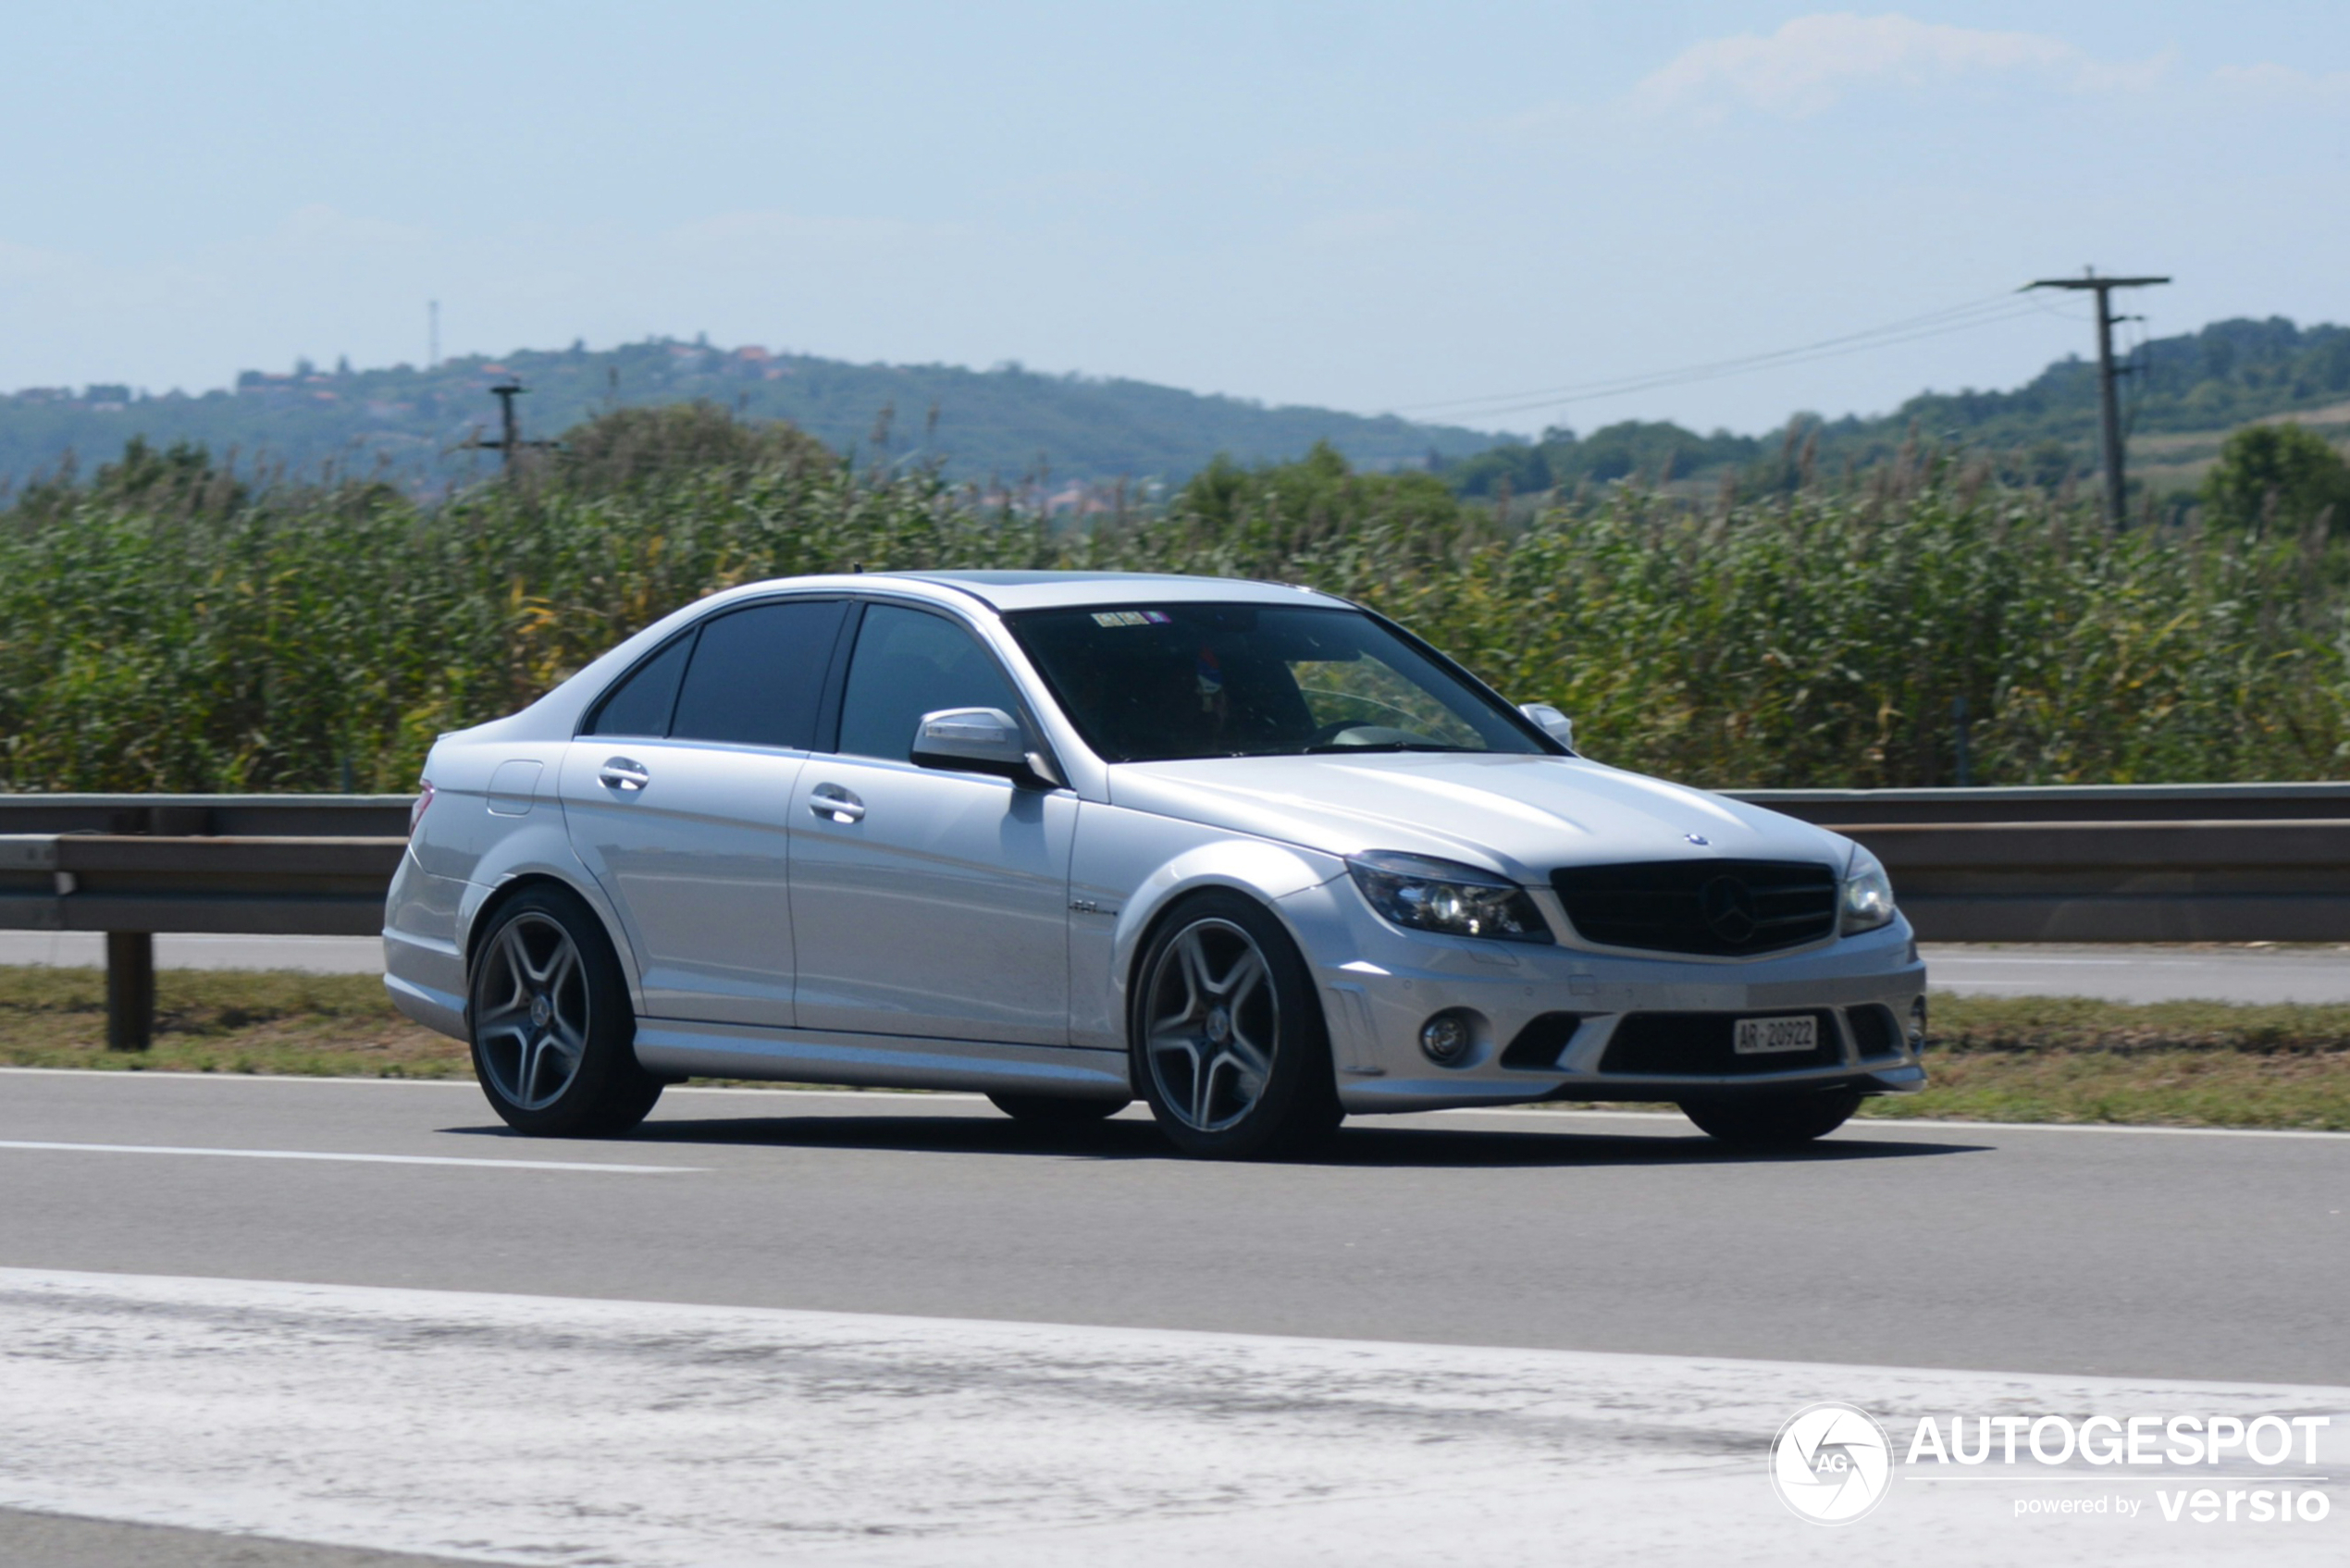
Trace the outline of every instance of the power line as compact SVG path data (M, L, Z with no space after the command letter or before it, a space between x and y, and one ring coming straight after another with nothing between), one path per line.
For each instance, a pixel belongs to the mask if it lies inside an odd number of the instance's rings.
M1526 401L1483 400L1484 406L1472 408L1454 404L1453 417L1480 417L1555 408L1648 390L1662 389L1767 369L1784 368L1930 339L2038 315L2035 309L2012 307L1886 336L1883 329L1861 341L1837 340L1723 362L1565 388L1540 395L1517 394ZM1410 405L1416 410L1443 405Z
M1636 375L1532 389L1403 406L1398 412L1419 414L1450 410L1455 417L1525 412L1831 358L1998 323L2038 312L2038 306L2018 301L2013 293L2004 293L1865 329L1784 349Z

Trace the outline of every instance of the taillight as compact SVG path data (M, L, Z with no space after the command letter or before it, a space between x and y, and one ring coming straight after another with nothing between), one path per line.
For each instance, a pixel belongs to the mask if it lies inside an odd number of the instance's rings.
M412 808L408 831L410 837L414 836L422 819L434 798L435 793L434 785L428 778L420 781L420 792Z

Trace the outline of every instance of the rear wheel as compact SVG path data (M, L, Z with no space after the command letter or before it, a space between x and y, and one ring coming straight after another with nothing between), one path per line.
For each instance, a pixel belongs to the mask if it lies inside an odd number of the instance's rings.
M551 887L527 890L498 911L475 964L468 1013L474 1065L484 1093L501 1118L521 1131L546 1136L601 1136L625 1131L639 1123L657 1101L664 1084L638 1066L633 1049L635 1016L616 957L599 921L575 896Z
M1085 1125L1107 1119L1132 1103L1128 1100L1082 1099L1027 1093L990 1092L986 1097L1002 1112L1019 1122L1043 1127L1067 1127Z
M1737 1146L1758 1148L1789 1148L1813 1141L1839 1128L1857 1109L1863 1096L1857 1090L1844 1089L1795 1094L1781 1093L1681 1101L1680 1108L1699 1128L1718 1141Z
M1220 891L1188 898L1166 920L1140 964L1130 1029L1136 1078L1162 1130L1184 1153L1202 1157L1251 1158L1303 1152L1342 1121L1324 1024L1304 960L1280 922L1250 898Z

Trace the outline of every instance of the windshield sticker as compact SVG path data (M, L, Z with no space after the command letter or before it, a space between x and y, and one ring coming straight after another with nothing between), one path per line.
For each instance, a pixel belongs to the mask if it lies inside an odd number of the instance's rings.
M1149 624L1171 624L1171 618L1164 612L1154 611L1130 611L1093 612L1092 618L1099 625L1105 627L1136 626Z

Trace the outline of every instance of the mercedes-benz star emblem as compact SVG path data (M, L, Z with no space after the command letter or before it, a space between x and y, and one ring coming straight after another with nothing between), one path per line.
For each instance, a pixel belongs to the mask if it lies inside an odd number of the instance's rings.
M1725 874L1707 883L1700 893L1701 914L1713 932L1729 945L1742 945L1753 936L1758 922L1751 892L1741 879Z

